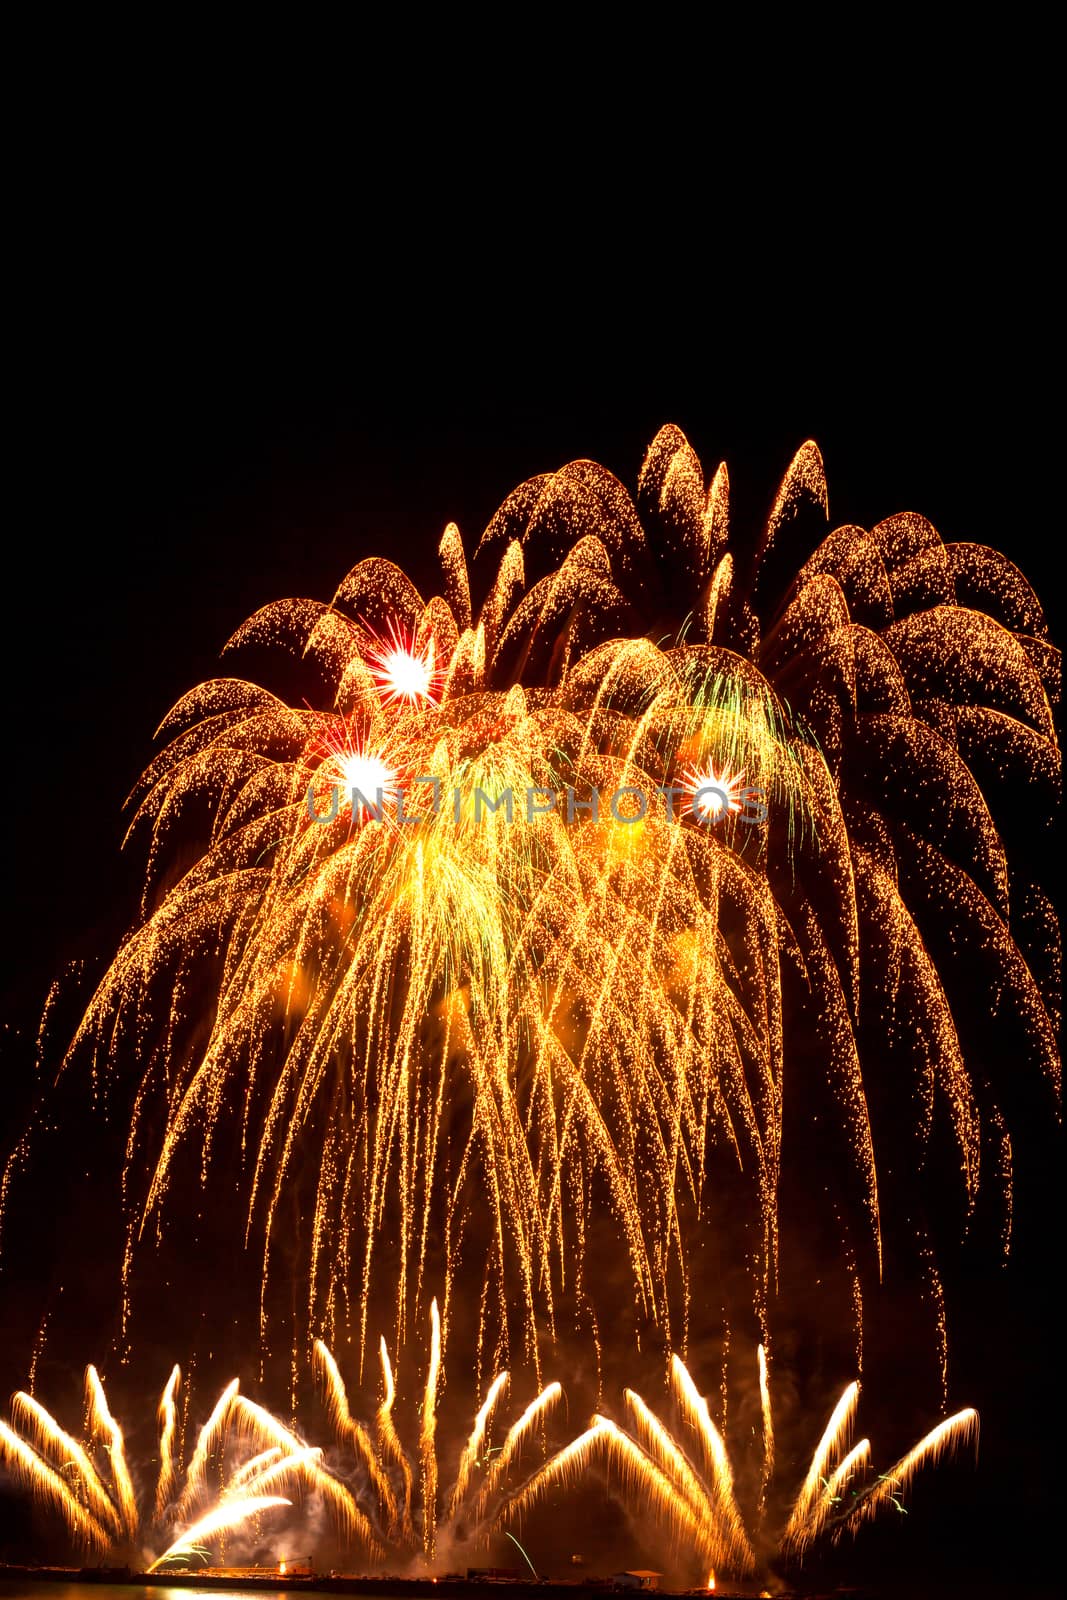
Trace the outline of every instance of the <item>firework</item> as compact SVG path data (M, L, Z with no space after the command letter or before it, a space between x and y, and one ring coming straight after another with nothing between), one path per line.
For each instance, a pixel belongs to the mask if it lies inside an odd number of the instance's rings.
M392 1416L397 1391L384 1340L381 1347L382 1402L377 1413L378 1446L373 1445L369 1429L353 1419L346 1389L334 1356L320 1340L315 1346L315 1361L338 1442L351 1448L358 1468L366 1473L378 1510L377 1538L397 1554L420 1552L431 1565L440 1544L450 1546L457 1540L476 1545L486 1543L514 1489L511 1476L523 1453L562 1399L561 1386L554 1382L539 1393L507 1431L500 1447L489 1443L498 1408L510 1381L508 1372L497 1373L489 1385L460 1454L451 1490L444 1496L439 1495L440 1466L437 1433L437 1406L442 1374L438 1323L431 1308L431 1344L424 1384L416 1457L414 1462L403 1447ZM416 1482L419 1487L419 1506L412 1505ZM448 1510L439 1512L442 1499Z
M411 1537L412 1531L411 1513L412 1509L413 1478L411 1466L399 1440L392 1417L396 1394L392 1368L384 1336L378 1341L383 1384L383 1399L377 1414L377 1422L383 1455L387 1461L394 1462L399 1468L403 1482L403 1530L406 1536ZM319 1341L315 1349L325 1349ZM340 1384L339 1373L336 1382Z
M431 1339L420 1435L420 1453L422 1468L424 1519L424 1548L428 1557L432 1557L434 1550L433 1531L436 1527L437 1513L437 1458L435 1444L437 1419L438 1387L441 1365L441 1326L436 1298L431 1305Z
M25 1484L34 1498L58 1512L75 1540L91 1548L107 1548L111 1542L111 1532L83 1508L70 1484L6 1423L0 1421L0 1455L12 1470L18 1480ZM102 1489L98 1482L93 1489Z
M396 1354L436 1301L434 1375L449 1340L457 1261L480 1291L475 1370L538 1364L564 1319L596 1343L603 1315L630 1301L668 1348L685 1347L696 1245L725 1214L718 1247L742 1257L763 1338L780 1255L779 1195L786 1081L827 1144L819 1167L846 1195L838 1220L859 1316L861 1277L880 1274L888 1152L902 1136L921 1165L942 1111L959 1159L962 1211L973 1212L984 1165L998 1173L1010 1217L1011 1135L994 1069L976 1070L958 1002L962 992L1059 1091L1054 995L1026 930L1056 931L1040 891L1016 884L995 811L1008 774L1040 804L1055 788L1059 754L1050 703L1059 663L1034 594L1010 562L972 544L947 544L916 514L830 530L822 458L809 442L790 464L759 539L734 538L725 466L709 481L679 430L664 428L648 449L634 502L610 472L586 461L519 486L494 516L480 543L480 606L459 531L450 524L440 545L444 592L425 600L395 564L375 558L352 569L328 604L286 600L259 610L230 642L295 648L314 686L301 707L237 676L214 679L183 696L159 730L168 741L137 787L131 832L149 842L144 911L94 995L67 1059L115 1060L135 1047L142 1071L128 1144L126 1290L190 1182L236 1181L261 1268L261 1344L269 1348L276 1260L308 1290L286 1331L294 1362L314 1338L353 1337L362 1373L377 1294L390 1295ZM378 1420L381 1459L398 1470L396 1514L410 1524L415 1485L403 1475L388 1386ZM415 1472L423 1503L434 1500L436 1375ZM706 1463L729 1524L728 1462L705 1427ZM191 812L211 818L194 848L185 834ZM295 1210L310 1220L295 1240L280 1225ZM180 849L194 864L167 878Z
M250 1448L276 1447L282 1451L285 1461L264 1467L260 1477L276 1477L280 1467L298 1474L308 1487L318 1491L333 1514L339 1534L345 1542L358 1537L371 1553L377 1553L378 1546L367 1518L346 1486L325 1469L319 1452L308 1448L302 1440L263 1407L238 1393L232 1399L228 1421L229 1429Z
M966 1408L938 1424L886 1473L880 1475L877 1481L861 1499L850 1516L858 1522L876 1515L878 1510L908 1489L917 1471L926 1464L935 1464L944 1457L965 1446L977 1446L979 1423L978 1415L973 1408ZM827 1493L834 1487L832 1480Z
M187 1471L185 1486L178 1503L179 1513L185 1515L188 1510L204 1493L206 1485L206 1471L213 1452L221 1438L232 1403L239 1390L239 1380L234 1378L223 1390L199 1433Z
M830 1460L842 1456L859 1395L859 1383L853 1380L844 1390L835 1407L814 1453L785 1531L786 1542L799 1538L809 1522L810 1514L825 1480Z
M760 1511L764 1508L767 1486L774 1469L774 1439L773 1418L770 1395L768 1362L765 1347L760 1343L757 1351L763 1435L763 1459L760 1482Z
M506 1435L501 1449L489 1467L484 1486L476 1502L475 1511L477 1516L484 1517L486 1509L501 1491L512 1463L538 1427L542 1425L547 1415L562 1399L561 1384L553 1382L531 1401Z
M148 1571L186 1558L209 1541L269 1511L293 1505L286 1492L316 1492L331 1509L342 1542L356 1541L368 1557L418 1552L432 1566L438 1546L485 1545L504 1519L523 1516L559 1486L572 1491L597 1463L626 1503L653 1516L682 1558L722 1573L752 1575L772 1547L785 1559L798 1559L821 1537L836 1539L900 1500L921 1468L977 1441L978 1415L968 1409L944 1420L884 1474L873 1477L869 1440L847 1447L860 1389L849 1383L833 1410L775 1541L765 1525L773 1424L767 1360L760 1362L764 1457L753 1523L746 1527L725 1442L683 1361L673 1357L669 1388L681 1423L674 1432L634 1390L623 1392L632 1433L598 1413L585 1432L524 1477L516 1472L526 1448L563 1399L558 1382L543 1389L508 1428L499 1447L490 1442L509 1375L501 1372L491 1381L459 1458L444 1517L438 1520L439 1459L434 1421L427 1422L426 1405L436 1406L441 1376L439 1351L428 1361L414 1463L403 1448L391 1417L396 1387L387 1355L382 1360L383 1401L377 1415L378 1446L352 1414L340 1369L321 1341L314 1352L330 1418L340 1443L350 1447L376 1509L359 1505L351 1488L324 1465L322 1448L308 1444L269 1412L228 1385L200 1432L181 1496L158 1514L159 1484L143 1528L137 1503L123 1505L129 1477L114 1442L121 1435L95 1368L89 1378L88 1445L80 1445L31 1395L13 1397L13 1426L0 1422L0 1456L42 1504L57 1512L76 1544L103 1554L173 1523L183 1525ZM171 1421L178 1380L172 1372L159 1407L161 1441ZM161 1452L161 1469L176 1486L180 1468ZM106 1467L93 1458L94 1440L103 1436ZM420 1487L419 1506L411 1504L415 1483ZM223 1455L232 1463L219 1474Z
M86 1511L95 1519L103 1541L118 1540L122 1533L122 1520L106 1491L89 1456L80 1443L62 1429L53 1417L29 1394L19 1390L12 1398L12 1417L27 1447L43 1459L55 1461L77 1485L77 1495L68 1481L59 1497L60 1504L65 1503L65 1495L69 1494L74 1504L80 1498ZM9 1444L14 1436L9 1432L5 1437Z
M343 1535L366 1533L366 1546L372 1552L378 1547L350 1492L324 1467L321 1449L308 1446L267 1412L239 1394L237 1379L225 1388L200 1433L179 1497L171 1498L179 1479L174 1447L179 1369L175 1366L164 1389L158 1410L160 1467L155 1493L141 1512L126 1462L123 1432L111 1412L99 1374L93 1366L86 1368L87 1444L75 1440L35 1398L21 1391L12 1398L12 1426L0 1421L0 1455L38 1502L60 1516L76 1545L100 1553L133 1545L179 1523L187 1526L148 1570L184 1557L216 1535L238 1527L266 1511L293 1504L289 1499L264 1492L286 1482L318 1492L330 1506ZM219 1475L218 1462L224 1452L267 1436L271 1446ZM93 1450L102 1441L106 1465L94 1458Z
M478 1228L503 1343L509 1300L524 1309L524 1352L537 1364L536 1309L552 1320L568 1254L583 1259L574 1182L605 1189L645 1309L669 1323L671 1273L686 1278L678 1185L699 1197L709 1119L733 1146L757 1151L761 1197L769 1209L774 1192L777 1005L754 1007L754 1032L731 988L736 976L717 936L722 901L742 910L753 955L770 933L776 913L739 863L696 825L683 829L665 809L633 826L569 826L564 813L527 815L524 796L568 790L585 806L580 777L652 794L664 776L659 744L690 747L726 726L748 749L746 772L800 806L806 779L778 732L773 702L728 695L718 680L660 655L656 691L638 718L609 709L610 687L587 686L585 709L531 704L517 686L503 696L466 693L427 711L367 706L324 735L321 716L291 714L322 759L259 766L260 779L300 784L225 840L128 944L113 971L112 1000L149 964L200 942L207 899L219 910L220 872L240 900L252 881L240 863L246 845L262 858L267 831L288 830L269 868L251 869L261 892L237 913L242 949L225 939L226 993L243 996L222 1037L171 1100L173 1116L130 1247L166 1194L172 1165L194 1123L208 1116L203 1158L209 1164L231 1077L236 1028L265 1042L279 1016L293 1033L295 1054L274 1086L252 1083L244 1116L262 1115L248 1214L265 1225L264 1285L269 1285L272 1222L302 1135L327 1117L309 1267L316 1317L333 1322L353 1280L361 1287L357 1328L362 1345L373 1278L375 1237L397 1193L404 1257L395 1336L402 1344L409 1300L425 1283L427 1218L443 1216L448 1261ZM410 829L398 824L390 786L398 773L423 777L456 799ZM305 790L332 777L353 785L351 800L326 827L311 821ZM518 796L513 818L456 815L463 801ZM178 791L224 756L214 747L183 758ZM593 753L591 741L600 722L619 747L616 756ZM710 1069L719 1043L732 1057L728 1087ZM457 1132L451 1112L455 1100L471 1102L471 1121ZM652 1204L644 1195L641 1172L649 1161L658 1175ZM155 783L149 805L162 825L170 808ZM473 1185L487 1193L487 1216L471 1215ZM620 681L635 665L629 645L617 652ZM758 1089L750 1092L742 1062L758 1063ZM447 1273L441 1318L444 1336L452 1278ZM711 993L696 975L712 970ZM461 1181L441 1190L448 1169Z
M85 1375L86 1396L90 1433L106 1437L113 1489L124 1528L133 1537L138 1521L137 1504L125 1456L125 1445L123 1433L110 1411L98 1372L93 1365L88 1365Z
M388 1526L394 1528L398 1517L398 1504L387 1474L383 1469L369 1434L362 1424L350 1414L346 1390L334 1357L322 1341L315 1341L314 1356L323 1380L330 1419L339 1439L348 1441L369 1473L375 1490L385 1508ZM391 1372L386 1355L383 1376L387 1399L385 1403L390 1410L395 1396ZM410 1524L411 1484L409 1475L405 1480L405 1519ZM406 1457L400 1452L403 1467L407 1467Z
M248 1496L219 1506L207 1514L170 1546L146 1571L153 1572L162 1565L173 1561L177 1556L186 1555L213 1535L235 1528L254 1516L276 1507L287 1507L292 1503L283 1498L274 1496Z
M485 1441L487 1428L499 1400L510 1380L510 1375L503 1371L493 1380L485 1399L475 1418L472 1431L462 1454L456 1480L451 1497L451 1507L453 1514L462 1502L466 1493L472 1470L479 1459Z
M177 1420L175 1399L181 1379L180 1367L176 1364L162 1394L158 1414L160 1453L160 1464L155 1503L156 1521L160 1520L173 1494L175 1479L175 1472L173 1455Z
M768 1550L795 1561L824 1535L834 1539L856 1529L907 1490L920 1468L977 1442L978 1414L968 1408L944 1420L886 1473L871 1478L871 1443L865 1438L848 1449L848 1437L858 1403L859 1383L849 1383L834 1408L778 1535L766 1527L767 1488L773 1472L773 1424L767 1363L760 1347L761 1400L764 1413L763 1464L752 1526L748 1531L735 1492L726 1447L687 1368L676 1355L672 1361L670 1387L681 1425L674 1433L632 1389L623 1392L634 1435L602 1415L595 1415L588 1430L551 1458L511 1499L507 1511L518 1516L532 1509L553 1487L575 1488L594 1463L600 1463L626 1505L650 1511L682 1558L708 1570L748 1577L765 1561Z

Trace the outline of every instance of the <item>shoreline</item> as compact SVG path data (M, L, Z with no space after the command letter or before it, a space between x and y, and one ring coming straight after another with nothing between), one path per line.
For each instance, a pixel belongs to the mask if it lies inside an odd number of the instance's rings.
M59 1582L98 1585L186 1588L193 1592L202 1589L240 1593L272 1593L339 1594L359 1596L438 1597L442 1600L465 1600L484 1594L506 1594L512 1600L550 1600L554 1595L573 1600L603 1600L604 1596L642 1592L613 1585L609 1578L555 1580L442 1578L365 1575L267 1574L260 1576L229 1576L210 1572L140 1573L127 1568L86 1568L9 1566L0 1565L0 1581ZM715 1589L715 1600L751 1600L754 1590ZM711 1592L703 1589L672 1590L660 1589L651 1592L666 1600ZM866 1589L834 1590L834 1600L867 1600ZM800 1591L780 1591L775 1600L801 1600ZM818 1596L810 1591L804 1600L818 1600Z

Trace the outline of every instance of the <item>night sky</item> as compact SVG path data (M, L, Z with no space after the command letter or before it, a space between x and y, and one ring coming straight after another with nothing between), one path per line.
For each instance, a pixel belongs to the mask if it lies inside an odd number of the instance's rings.
M1040 384L1048 303L1022 261L1040 253L1036 234L1008 244L1026 209L1017 199L989 230L977 163L945 207L935 188L880 212L876 193L810 236L768 235L743 261L726 249L652 251L646 215L631 221L645 248L636 258L602 215L580 227L581 207L504 222L491 251L470 193L447 232L447 192L395 233L357 193L347 250L276 209L255 220L230 213L225 183L203 212L190 192L163 203L179 154L171 150L158 189L120 179L93 190L86 156L56 169L50 200L28 200L17 340L3 643L6 719L4 963L0 969L3 1154L19 1134L33 1093L30 1044L48 985L72 959L103 965L134 914L143 857L121 858L122 802L152 752L152 730L184 689L215 672L222 643L257 606L289 594L326 598L356 559L377 552L429 581L444 523L457 521L470 547L501 500L518 481L581 456L598 459L633 489L644 451L660 424L678 423L710 472L721 458L730 466L732 524L757 532L795 447L812 436L826 460L832 523L870 524L900 509L922 511L946 538L984 542L1011 554L1034 584L1063 643L1063 593L1053 565L1062 540L1053 434ZM909 1522L868 1543L879 1562L928 1562L934 1571L1018 1572L1020 1538L1051 1551L1058 1461L1056 1327L1051 1318L1052 1137L1037 1117L1021 1134L1017 1258L1004 1270L978 1247L959 1258L947 1288L957 1352L950 1400L983 1413L982 1469L929 1475ZM0 1277L0 1338L18 1298L46 1281L54 1217L43 1223L37 1286ZM3 1349L2 1382L21 1383L30 1352Z

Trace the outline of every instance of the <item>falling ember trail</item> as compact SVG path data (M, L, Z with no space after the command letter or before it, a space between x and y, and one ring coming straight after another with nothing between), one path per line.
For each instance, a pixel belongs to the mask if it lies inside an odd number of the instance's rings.
M504 1537L510 1540L520 1552L530 1569L535 1581L539 1581L539 1576L528 1554L517 1538L505 1529Z

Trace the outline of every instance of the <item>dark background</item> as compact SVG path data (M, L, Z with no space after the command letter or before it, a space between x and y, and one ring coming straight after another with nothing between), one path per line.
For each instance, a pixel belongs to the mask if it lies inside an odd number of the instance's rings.
M142 860L120 857L122 802L151 753L153 728L184 688L214 673L224 640L260 604L290 594L327 598L350 565L373 551L427 578L445 521L457 520L470 545L513 484L579 456L598 458L632 488L647 444L664 421L680 424L710 473L723 457L730 465L733 525L757 531L795 447L813 436L826 459L832 521L869 524L899 509L921 510L946 538L982 541L1010 553L1036 585L1062 642L1061 536L1047 233L1029 123L1013 128L978 96L955 123L897 130L831 185L821 157L855 137L846 119L799 117L791 171L758 173L743 208L722 191L723 152L697 129L686 140L695 176L682 181L660 147L630 171L628 152L604 148L544 181L514 167L500 188L479 165L493 127L473 124L446 154L428 137L411 167L380 143L353 140L349 172L324 183L314 138L293 152L253 128L217 150L180 126L140 155L141 123L102 103L62 121L58 139L20 183L11 338L5 649L6 767L0 1138L5 1155L33 1096L32 1042L49 982L74 958L102 967L134 913ZM1040 1126L1024 1131L1016 1261L1006 1270L974 1251L947 1286L956 1353L950 1402L983 1411L983 1464L922 1487L910 1519L867 1547L870 1560L998 1576L1042 1564L1051 1549L1058 1432L1048 1395L1057 1329L1052 1313L1049 1142ZM43 1218L37 1295L48 1274L46 1240L63 1217ZM4 1379L29 1359L5 1350ZM7 1275L0 1297L27 1292Z

